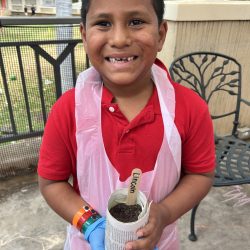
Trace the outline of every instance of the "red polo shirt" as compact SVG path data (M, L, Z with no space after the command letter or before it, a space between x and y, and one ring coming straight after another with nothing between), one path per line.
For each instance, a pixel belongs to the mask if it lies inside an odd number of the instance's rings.
M108 91L107 87L103 89L102 104L102 130L104 143L107 155L114 166L120 174L120 180L125 181L131 174L132 169L137 168L143 168L143 173L152 170L156 160L163 138L163 123L160 108L158 104L158 97L156 89L155 87L153 93L146 106L136 118L130 122L129 122L119 109L118 104L112 103L113 95Z
M102 107L102 133L106 152L111 162L120 174L120 180L123 181L129 177L133 168L137 167L141 168L144 173L153 169L163 138L163 124L157 92L155 87L151 97L146 106L136 118L129 123L119 109L118 105L112 102L113 96L104 86L103 91L101 109ZM207 106L203 100L196 94L192 91L176 83L172 83L175 89L176 105L175 124L180 135L182 143L182 170L197 173L205 173L213 170L215 165L214 141L212 124ZM38 174L43 177L52 180L67 180L71 175L73 176L74 188L78 191L76 172L76 159L77 149L75 133L76 133L75 114L75 89L71 89L62 96L55 104L52 109L46 125L42 142L38 167Z

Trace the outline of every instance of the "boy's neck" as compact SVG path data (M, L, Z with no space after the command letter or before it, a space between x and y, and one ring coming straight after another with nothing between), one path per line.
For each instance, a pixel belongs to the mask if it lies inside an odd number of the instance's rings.
M105 81L104 83L105 87L112 93L115 99L118 98L132 99L145 94L146 93L151 92L153 87L154 83L152 79L149 80L149 81L142 83L138 84L124 85L115 85L105 84Z
M106 86L112 93L114 96L113 102L118 104L119 108L124 115L128 120L129 122L133 120L143 109L147 104L153 92L154 83L151 79L150 83L146 84L143 86L118 86L120 87L110 89L109 86Z

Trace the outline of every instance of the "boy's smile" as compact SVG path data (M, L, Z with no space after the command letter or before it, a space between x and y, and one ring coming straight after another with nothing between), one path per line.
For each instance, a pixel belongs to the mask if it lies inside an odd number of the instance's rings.
M128 0L124 1L120 0L91 0L90 6L87 15L86 26L81 25L81 31L85 49L89 57L92 64L101 75L105 85L111 89L121 86L126 87L134 85L134 87L138 86L142 87L151 82L151 67L154 61L158 51L160 51L163 45L167 28L165 22L158 26L158 20L151 0Z
M137 58L137 56L129 55L130 54L126 54L122 53L124 54L115 54L105 57L105 60L113 65L110 66L118 68L121 70L123 67L124 69L128 66L134 62Z
M132 56L128 57L110 57L104 58L107 60L111 62L112 63L124 63L132 61L136 59L136 56Z

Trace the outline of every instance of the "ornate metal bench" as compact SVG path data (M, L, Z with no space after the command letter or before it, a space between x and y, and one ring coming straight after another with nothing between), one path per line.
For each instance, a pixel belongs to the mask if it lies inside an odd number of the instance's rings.
M241 102L250 106L250 102L241 98L241 65L235 59L225 55L217 53L203 52L194 52L182 56L173 61L169 70L173 80L190 88L196 92L208 103L210 110L214 108L214 103L220 101L221 106L225 105L224 101L229 99L228 107L217 107L221 113L217 113L218 109L211 112L211 116L214 121L220 119L231 119L231 123L232 127L230 135L222 136L215 135L216 155L216 166L215 177L213 186L217 187L246 184L250 184L250 144L238 138L237 130L239 123L239 117ZM195 233L195 216L199 203L192 209L190 226L191 232L188 238L192 241L196 241L197 237ZM229 127L229 121L225 124Z

